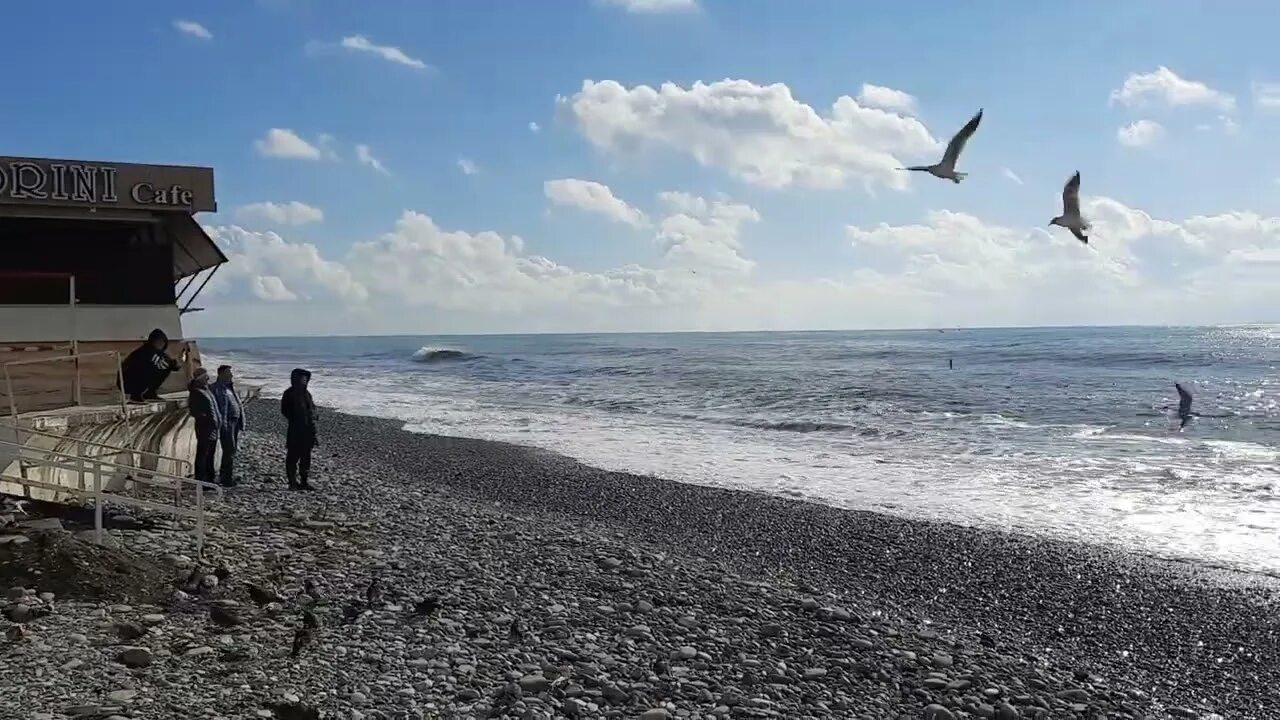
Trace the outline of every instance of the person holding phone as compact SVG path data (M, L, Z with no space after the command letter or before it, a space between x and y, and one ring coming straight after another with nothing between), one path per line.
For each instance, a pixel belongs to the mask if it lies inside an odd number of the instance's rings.
M168 337L160 328L151 331L146 342L130 353L121 365L121 380L124 392L130 400L138 402L159 399L158 391L170 374L182 368L189 356L189 349L184 349L182 363L165 354L169 343Z

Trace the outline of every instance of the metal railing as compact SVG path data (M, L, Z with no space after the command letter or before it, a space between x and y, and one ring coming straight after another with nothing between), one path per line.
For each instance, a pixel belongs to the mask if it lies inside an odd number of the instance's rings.
M48 363L72 361L75 366L74 379L72 389L72 405L79 405L82 395L82 379L80 369L80 362L83 358L109 356L113 357L116 375L115 386L119 394L118 398L123 420L128 420L127 401L123 387L123 375L118 351L99 351L84 353L78 353L74 353L64 356L59 356L11 361L3 363L3 373L11 417L16 424L19 413L16 397L13 390L13 384L10 369L14 367Z
M180 476L193 472L194 468L192 461L187 459L139 449L115 445L83 438L29 428L7 423L12 421L0 421L0 429L14 429L16 441L22 442L21 434L47 438L82 446L87 446L107 451L91 455L84 455L88 457L101 457L124 454L143 456L161 461L172 463ZM140 459L136 462L140 465Z
M197 555L202 555L205 525L205 490L213 490L217 500L222 501L223 489L215 484L123 464L61 451L27 447L19 442L0 439L0 447L12 448L16 453L19 464L34 468L42 467L76 473L78 478L78 490L63 485L0 472L0 481L66 494L78 495L87 492L85 485L86 475L92 476L93 484L95 542L102 542L102 515L105 502L113 502L173 514L175 518L187 517L194 520L197 540ZM172 504L143 499L106 490L103 482L122 475L133 483L175 490L175 498ZM194 509L182 508L183 489L188 483L194 487ZM24 458L24 453L38 456Z

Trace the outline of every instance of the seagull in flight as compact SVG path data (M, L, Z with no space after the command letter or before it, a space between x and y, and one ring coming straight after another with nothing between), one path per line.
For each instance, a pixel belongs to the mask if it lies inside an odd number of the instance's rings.
M1080 172L1076 171L1066 184L1063 191L1063 214L1054 218L1049 222L1050 226L1057 225L1070 230L1074 236L1087 246L1090 240L1086 234L1090 227L1080 214L1079 201Z
M968 175L955 170L956 163L967 142L976 131L983 116L983 112L981 108L976 115L951 139L944 153L943 159L937 164L926 166L914 166L902 168L906 170L927 172L941 179L948 179L957 184Z

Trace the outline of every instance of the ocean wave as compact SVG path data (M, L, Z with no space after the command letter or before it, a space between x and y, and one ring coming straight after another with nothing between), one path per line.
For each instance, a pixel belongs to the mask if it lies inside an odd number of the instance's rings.
M478 359L482 356L472 354L462 350L449 348L423 347L413 353L412 359L416 362L425 363L430 363L456 361L465 361Z

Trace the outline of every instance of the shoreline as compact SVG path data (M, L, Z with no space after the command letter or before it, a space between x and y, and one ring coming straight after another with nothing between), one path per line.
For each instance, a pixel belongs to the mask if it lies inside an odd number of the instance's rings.
M231 577L211 592L174 602L171 582L156 583L152 598L75 597L74 587L47 603L51 613L26 624L28 639L0 645L0 685L19 690L0 699L0 716L61 718L88 707L126 718L253 718L278 701L305 703L334 719L412 718L832 718L940 720L959 718L1280 718L1277 594L1272 585L1098 547L838 508L800 500L603 471L543 449L407 432L397 422L321 410L313 493L288 492L282 478L282 422L272 402L251 403L241 465L243 480L210 522L205 570L226 563ZM109 533L140 562L144 577L184 576L189 535L160 528ZM150 665L131 669L120 662L120 622L143 623L148 632L126 644L146 648ZM320 616L321 629L297 660L288 655L306 603ZM259 608L245 595L249 581L280 590L287 602ZM387 587L386 599L347 619L374 575ZM234 629L213 626L207 606L226 603L244 617ZM0 604L43 606L40 576L30 576L24 598ZM428 595L440 598L439 612L417 618L413 601Z

